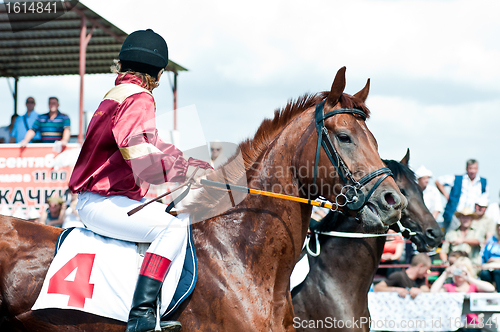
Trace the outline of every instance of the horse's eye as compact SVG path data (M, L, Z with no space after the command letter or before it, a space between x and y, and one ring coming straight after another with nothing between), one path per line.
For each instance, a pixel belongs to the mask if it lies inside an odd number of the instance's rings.
M337 137L340 141L340 142L345 143L351 143L351 140L349 136L345 134L338 134Z
M406 189L401 189L400 187L400 191L402 195L407 196L407 194L405 190Z

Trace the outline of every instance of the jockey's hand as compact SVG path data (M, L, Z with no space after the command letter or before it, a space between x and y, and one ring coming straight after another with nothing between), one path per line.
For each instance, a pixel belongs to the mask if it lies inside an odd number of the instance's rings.
M193 189L197 189L202 187L201 183L200 183L202 179L206 179L208 174L214 171L212 170L214 169L205 169L199 168L191 181ZM188 169L186 173L186 178L190 178L193 174L197 167L192 166L188 166Z

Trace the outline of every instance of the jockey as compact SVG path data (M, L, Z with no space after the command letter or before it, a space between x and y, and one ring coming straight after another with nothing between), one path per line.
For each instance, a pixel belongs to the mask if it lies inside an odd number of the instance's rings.
M151 243L144 257L133 298L126 331L131 332L154 331L156 323L157 298L172 261L181 251L187 235L186 226L182 226L178 219L165 212L165 205L158 203L149 204L136 214L128 217L127 212L141 204L150 184L161 184L167 182L184 182L192 173L196 167L201 167L196 175L204 176L211 167L208 163L191 158L183 159L183 153L173 145L163 142L158 136L155 123L155 102L152 94L168 62L168 51L166 41L159 35L149 29L134 32L127 37L122 46L115 70L118 74L113 88L107 93L94 114L88 128L87 135L69 183L71 191L80 195L76 208L82 221L89 230L101 235L122 240L140 243ZM162 331L178 331L182 327L177 321L161 321Z

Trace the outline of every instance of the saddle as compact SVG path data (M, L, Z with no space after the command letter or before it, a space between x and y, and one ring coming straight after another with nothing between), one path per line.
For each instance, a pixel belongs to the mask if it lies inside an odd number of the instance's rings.
M127 322L133 295L143 257L150 244L138 244L114 239L101 236L83 228L70 228L61 233L56 244L55 257L50 266L41 291L31 310L54 308L78 310L105 317ZM170 269L161 292L160 307L161 318L165 319L175 311L178 307L193 291L196 283L198 266L192 235L192 227L190 223L186 227L187 234L185 246L186 250L172 261ZM188 215L179 215L178 217L188 221Z

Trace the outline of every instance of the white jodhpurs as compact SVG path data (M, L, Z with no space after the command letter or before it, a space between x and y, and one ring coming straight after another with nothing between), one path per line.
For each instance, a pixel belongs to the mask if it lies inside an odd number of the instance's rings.
M172 261L183 248L187 234L188 223L165 212L166 205L157 202L151 203L135 214L128 216L127 212L147 201L145 199L138 201L120 195L108 196L108 197L89 192L80 193L76 208L82 221L87 228L97 234L116 239L139 243L152 243L147 251L167 258Z

